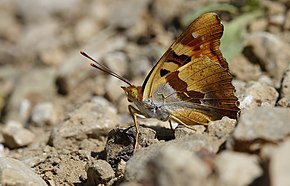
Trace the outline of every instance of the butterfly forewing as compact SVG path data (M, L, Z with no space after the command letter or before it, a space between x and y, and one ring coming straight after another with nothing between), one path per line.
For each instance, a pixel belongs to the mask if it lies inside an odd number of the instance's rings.
M220 22L218 16L214 13L207 13L202 15L190 24L186 30L180 35L165 53L155 65L154 67L148 75L143 84L143 98L146 99L152 94L152 90L156 89L156 86L158 86L158 79L176 70L180 67L193 60L191 58L198 58L202 55L206 55L214 62L218 63L222 66L227 69L228 66L221 53L219 49L220 39L223 33L223 26Z

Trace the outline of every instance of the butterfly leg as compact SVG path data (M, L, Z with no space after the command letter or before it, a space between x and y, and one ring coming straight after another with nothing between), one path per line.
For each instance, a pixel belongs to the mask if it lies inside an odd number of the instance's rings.
M182 122L181 120L176 117L172 115L170 115L169 122L171 118L173 120L180 124L185 125L183 126L192 130L196 131L196 129L192 127L191 126L186 124L187 123Z
M133 119L135 127L136 134L135 136L135 140L134 151L138 148L139 144L138 142L139 136L139 132L137 120L137 115L142 115L142 113L137 109L131 105L130 106L129 104L128 109Z
M172 130L174 130L170 119L168 120L169 122L171 131Z

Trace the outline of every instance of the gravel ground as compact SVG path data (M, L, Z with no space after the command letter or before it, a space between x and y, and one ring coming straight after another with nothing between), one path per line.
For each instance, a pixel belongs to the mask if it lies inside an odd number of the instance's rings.
M78 0L49 1L29 0L0 1L0 149L0 185L85 185L111 185L134 186L142 185L175 186L197 185L250 186L287 186L290 182L290 60L290 4L288 0L266 1L224 1L186 0L170 0L142 1L128 0L121 1L113 0L84 1ZM141 84L147 74L162 54L192 20L194 15L208 10L216 10L225 26L225 35L222 41L222 51L228 60L241 111L237 120L225 117L218 121L210 122L207 127L195 126L195 131L178 126L175 130L171 130L168 122L162 122L155 119L140 119L140 148L133 153L135 130L127 108L129 103L122 89L124 83L115 78L93 69L79 51L83 50L108 67L137 85Z

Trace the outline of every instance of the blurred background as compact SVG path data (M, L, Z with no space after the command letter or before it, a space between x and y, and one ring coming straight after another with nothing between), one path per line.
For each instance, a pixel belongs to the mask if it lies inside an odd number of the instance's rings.
M1 133L7 133L0 138L2 155L9 155L13 157L20 157L24 154L16 149L34 144L46 144L53 126L68 118L68 113L72 112L94 96L102 96L111 103L121 117L121 121L128 122L127 100L120 86L124 86L124 83L91 67L87 59L80 55L79 51L83 50L100 62L137 85L141 85L146 75L174 40L193 20L204 12L213 11L218 13L225 26L221 49L224 56L230 64L230 69L234 77L234 83L242 107L251 107L241 92L245 89L246 84L250 82L262 82L272 87L275 100L267 104L289 106L289 89L279 92L282 88L283 82L283 75L289 64L290 58L290 1L286 0L170 0L78 0L24 0L0 0L0 111ZM8 140L9 131L14 131L15 127L26 129L25 139L33 136L29 141L23 144L17 144ZM255 106L262 103L255 102Z
M121 98L123 92L119 87L123 83L111 77L105 76L100 72L89 67L87 60L80 55L78 51L83 50L116 72L134 82L140 84L153 65L174 40L188 24L200 14L209 11L217 11L225 25L225 33L223 37L221 51L232 66L231 70L236 78L244 81L257 80L267 71L268 78L273 78L275 86L279 88L283 70L287 67L287 64L279 61L275 64L266 64L269 59L268 52L276 58L287 58L290 39L289 33L290 21L289 2L285 0L275 1L261 1L257 0L229 1L224 0L216 1L197 0L167 1L163 0L153 1L148 0L136 1L126 0L122 1L106 0L89 1L71 0L58 1L18 0L1 0L0 5L1 12L0 21L0 63L1 67L0 76L1 89L0 94L0 121L17 120L25 123L30 122L32 112L36 105L42 103L47 103L46 107L53 107L53 111L57 109L55 122L64 118L63 114L74 105L93 95L99 95L104 96L114 103L119 106L119 112L126 113L125 101Z

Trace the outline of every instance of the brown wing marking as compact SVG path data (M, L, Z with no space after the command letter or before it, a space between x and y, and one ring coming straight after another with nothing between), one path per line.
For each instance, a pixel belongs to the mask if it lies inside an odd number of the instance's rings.
M183 113L192 112L199 112L199 117L203 113L209 116L207 118L212 118L219 119L223 116L228 116L231 118L237 118L237 111L240 109L237 107L238 101L234 94L234 88L231 82L232 78L227 69L225 69L218 64L214 63L208 58L205 56L194 60L178 69L178 70L167 75L164 82L168 82L168 83L176 92L177 97L184 102L194 103L192 105L180 104L175 104L172 114L177 117L181 119L178 115L184 115L184 117L189 114L185 114L179 113L180 109L187 110L187 111ZM170 109L170 102L166 102ZM176 108L176 105L180 105L180 108ZM170 100L169 98L166 99Z

